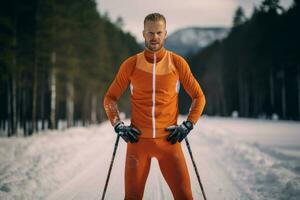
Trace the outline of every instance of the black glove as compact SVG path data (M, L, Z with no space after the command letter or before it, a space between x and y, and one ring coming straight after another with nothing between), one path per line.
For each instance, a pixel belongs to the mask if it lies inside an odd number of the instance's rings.
M193 123L189 121L185 121L180 125L173 125L166 128L165 130L170 132L170 134L167 138L167 141L172 142L170 143L175 144L177 141L180 142L184 139L193 128Z
M138 142L138 135L142 134L141 133L139 130L131 126L125 126L123 122L120 122L115 125L114 129L117 134L123 138L126 143L129 142L134 143Z

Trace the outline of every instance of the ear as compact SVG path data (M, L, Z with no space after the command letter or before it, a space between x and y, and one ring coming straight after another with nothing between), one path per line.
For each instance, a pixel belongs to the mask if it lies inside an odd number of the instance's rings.
M145 30L142 31L143 37L145 39L146 39L146 35Z

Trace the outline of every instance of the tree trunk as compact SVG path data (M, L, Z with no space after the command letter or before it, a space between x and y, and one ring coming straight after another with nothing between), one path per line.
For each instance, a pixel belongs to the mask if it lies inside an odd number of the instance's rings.
M246 82L248 81L246 79L244 86L244 108L245 116L248 117L253 113L249 113L249 106L250 104L249 99L250 97L249 92L250 94L249 90L250 90L248 85L250 84Z
M244 85L242 77L242 73L241 75L240 71L239 69L238 76L238 87L239 95L238 93L239 99L239 117L240 115L243 116L244 114Z
M97 111L99 112L99 121L101 122L105 120L105 114L102 102L99 104L99 107L97 107ZM103 99L103 95L101 92L100 97L100 99Z
M51 111L50 115L51 129L55 129L56 125L56 72L54 67L51 72L50 79L50 83L51 99ZM55 53L53 53L53 57L55 57ZM55 60L54 58L53 60Z
M7 135L8 137L12 136L12 114L11 107L12 109L11 102L11 92L10 87L11 81L9 80L7 84Z
M39 48L39 42L38 44L39 36L39 27L40 29L39 22L39 1L36 1L37 5L36 4L37 8L35 14L35 29L34 48L34 54L33 73L33 81L32 79L33 85L33 91L32 96L33 94L32 101L32 129L33 133L38 132L37 112L37 94L38 78L37 74L38 74Z
M12 62L10 80L11 87L9 89L10 96L9 94L10 102L7 104L10 104L10 118L11 122L10 123L10 127L11 131L9 136L16 135L16 84L15 75L14 75L16 67L17 61L17 18L15 15L14 21L14 25L13 38L13 42L14 54L12 60Z
M17 135L17 108L16 101L17 97L16 92L16 81L14 75L12 78L12 100L11 98L12 102L12 135Z
M282 98L282 116L285 120L286 116L286 95L285 80L285 72L283 68L282 75L282 86L281 90Z
M36 122L37 118L36 116L37 100L37 83L38 85L37 80L37 55L35 55L35 61L33 69L33 85L32 108L32 129L33 133L37 132L38 131L37 128L37 120Z
M22 93L22 127L23 125L24 136L28 136L27 123L26 125L27 121L27 109L25 108L27 108L26 104L27 106L26 96L26 92L25 88L23 88Z
M22 129L22 122L23 118L22 109L22 94L23 88L19 86L17 90L17 126L19 130L19 128ZM20 76L20 78L18 78L19 80L24 78ZM24 135L25 134L21 135L24 136Z
M297 81L298 85L297 83L298 91L298 118L300 121L300 65L298 65Z
M67 126L68 128L74 125L74 88L73 81L69 80L68 79L67 86L67 97L66 101L67 117Z
M4 122L6 122L2 119L0 119L0 132L4 132L5 128L4 130Z
M97 121L97 95L93 94L92 93L91 106L92 106L91 109L91 121L94 125Z
M45 73L44 68L45 68L43 64L42 70L41 85L42 86L41 89L40 93L41 97L40 107L41 117L41 129L44 130L45 130L45 84L46 86L45 81Z
M228 115L226 103L225 95L224 90L224 86L223 81L220 81L221 85L220 83L220 90L221 106L221 115L226 116Z
M84 126L88 126L90 123L90 114L89 109L90 109L89 105L90 101L90 97L89 99L90 93L88 92L87 91L84 98L83 107L83 120L82 118Z
M270 100L271 108L272 112L274 112L275 104L274 89L274 85L273 70L271 66L270 77L269 75L270 87Z

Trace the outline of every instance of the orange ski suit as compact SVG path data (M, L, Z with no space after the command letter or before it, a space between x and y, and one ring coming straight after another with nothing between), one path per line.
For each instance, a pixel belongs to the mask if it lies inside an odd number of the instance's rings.
M191 189L188 171L180 143L172 144L166 141L166 137L171 134L164 129L172 125L177 125L178 111L178 95L181 82L186 91L192 99L188 120L195 124L203 111L205 103L205 98L200 86L192 74L186 61L181 57L174 53L163 48L156 52L151 52L146 49L142 52L132 56L123 62L113 82L110 86L104 98L104 107L107 115L113 126L120 121L117 101L130 83L131 99L131 125L139 129L141 132L138 143L128 143L127 148L125 170L125 200L137 200L142 199L146 181L149 171L151 159L153 157L157 158L162 173L173 194L174 199L187 200L193 199Z

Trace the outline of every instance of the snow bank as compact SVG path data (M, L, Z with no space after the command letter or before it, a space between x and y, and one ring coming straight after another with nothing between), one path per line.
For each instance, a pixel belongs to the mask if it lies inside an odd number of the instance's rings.
M200 129L203 136L207 143L214 146L215 153L219 154L220 162L230 175L233 180L240 189L249 199L260 200L278 199L279 200L293 200L300 199L300 131L300 124L292 122L278 122L238 119L232 120L228 119L210 118L212 119L203 120L204 124ZM208 124L218 124L218 126L211 126ZM276 137L282 137L281 141ZM268 136L269 140L266 139Z
M87 163L98 155L107 151L104 146L98 145L104 142L110 142L112 138L105 136L108 134L102 134L106 137L100 137L103 131L108 131L107 122L98 127L80 128L73 128L62 131L53 131L45 132L26 138L0 138L0 199L10 200L11 199L29 200L34 199L43 199L85 168Z

